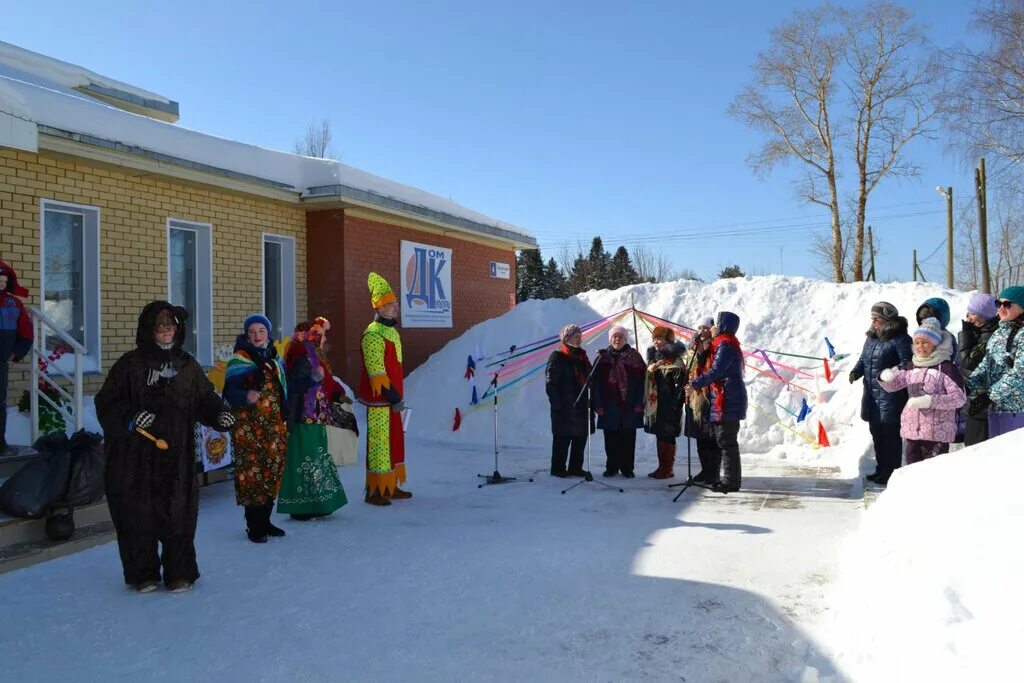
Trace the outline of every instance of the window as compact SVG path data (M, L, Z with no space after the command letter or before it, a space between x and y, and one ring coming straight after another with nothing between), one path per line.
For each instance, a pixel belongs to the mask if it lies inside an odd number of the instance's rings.
M264 299L264 312L274 328L270 331L274 339L279 341L292 334L296 323L295 302L295 238L264 234L263 241Z
M101 355L100 332L99 242L99 208L42 200L41 205L41 251L40 270L42 286L42 312L71 337L83 345L87 351L85 370L99 372ZM53 348L60 340L52 337L46 340L47 348Z
M168 218L168 301L184 308L189 312L184 348L204 366L211 366L213 362L212 306L212 230L209 224L193 223Z

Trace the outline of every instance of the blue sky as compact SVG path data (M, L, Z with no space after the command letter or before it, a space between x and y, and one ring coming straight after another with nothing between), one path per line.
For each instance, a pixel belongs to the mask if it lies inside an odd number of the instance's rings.
M336 150L347 164L451 198L472 209L533 230L546 257L557 256L562 244L588 243L598 233L610 249L640 234L676 264L708 279L735 262L748 272L816 275L821 267L808 252L812 231L828 230L826 212L799 203L792 194L793 165L758 180L745 162L761 138L724 113L749 74L757 53L768 46L769 30L796 9L817 6L816 2L552 2L293 2L216 3L179 0L173 3L103 2L7 3L0 39L168 96L181 104L181 126L288 151L308 122L325 115L332 122ZM880 239L879 279L911 278L911 250L917 247L929 280L944 280L945 209L935 186L954 185L958 217L970 208L972 170L946 152L941 139L916 142L908 153L925 170L919 179L885 181L872 196L868 220ZM968 2L905 2L943 46L967 37ZM720 226L763 230L724 240L707 237Z

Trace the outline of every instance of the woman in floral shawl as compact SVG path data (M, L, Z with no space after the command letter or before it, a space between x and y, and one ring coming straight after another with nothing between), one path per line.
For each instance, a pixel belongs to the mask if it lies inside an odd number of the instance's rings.
M237 428L233 435L236 503L245 507L246 530L249 540L255 543L266 543L268 536L283 537L285 532L271 523L270 516L281 484L288 444L288 432L285 416L287 390L284 369L270 334L271 323L264 315L254 314L245 319L242 333L236 339L233 356L228 363L223 395L226 401L236 410Z
M293 519L305 520L330 514L347 503L347 498L328 450L325 425L331 421L331 399L341 389L334 380L322 348L324 336L331 324L320 316L312 323L303 323L296 327L296 333L286 349L285 362L288 390L288 407L286 415L289 426L287 459L277 506L278 513L290 513Z

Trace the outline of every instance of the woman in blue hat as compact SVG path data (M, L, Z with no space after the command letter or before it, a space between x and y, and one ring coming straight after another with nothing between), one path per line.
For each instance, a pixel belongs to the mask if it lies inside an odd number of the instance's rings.
M287 396L287 384L283 367L270 333L272 323L262 314L252 314L244 321L242 334L237 336L233 356L227 366L224 393L225 400L236 410L237 424L233 446L234 478L237 504L245 507L246 530L249 540L255 543L266 543L268 536L283 537L285 532L271 523L271 514L281 483L286 460L288 432L284 409Z

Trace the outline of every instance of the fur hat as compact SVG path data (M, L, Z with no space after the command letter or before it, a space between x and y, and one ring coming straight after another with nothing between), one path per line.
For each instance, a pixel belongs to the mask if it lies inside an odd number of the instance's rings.
M268 318L262 314L258 313L254 313L246 318L243 324L243 334L247 334L250 327L255 324L261 324L266 327L269 334L273 329Z
M651 333L652 339L659 338L671 343L675 341L675 334L671 328L664 326L655 326Z
M871 314L888 321L896 319L899 315L898 310L892 303L881 301L874 304L871 308Z
M1024 286L1012 286L1004 289L1000 292L999 297L1000 300L1007 300L1018 305L1019 306L1024 307Z
M389 283L381 276L374 272L371 272L368 277L368 286L370 294L371 304L374 309L378 309L397 300L397 299Z
M920 339L925 339L931 342L937 347L942 343L943 333L940 322L937 318L931 317L922 321L921 326L914 333L913 337L915 340Z
M997 310L995 304L995 299L991 294L979 292L972 296L967 308L968 312L981 317L987 320L997 317Z
M571 323L566 325L562 328L559 337L564 344L568 338L578 333L582 335L582 330L578 325Z
M609 340L611 340L612 336L618 333L622 334L624 336L628 339L628 333L625 327L621 325L613 325L609 330Z
M700 327L705 327L709 328L713 327L715 322L713 318L709 316L702 319L698 326L698 330Z

